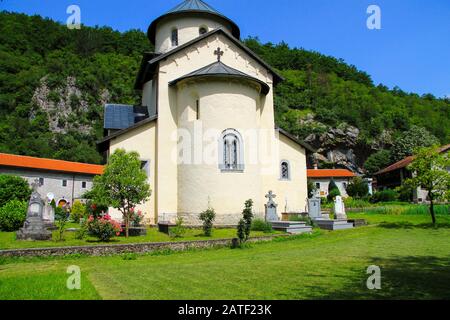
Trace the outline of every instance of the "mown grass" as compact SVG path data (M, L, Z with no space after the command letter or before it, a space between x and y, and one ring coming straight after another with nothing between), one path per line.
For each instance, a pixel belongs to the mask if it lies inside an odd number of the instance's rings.
M148 228L146 236L128 237L130 238L120 237L115 237L109 243L99 242L95 237L88 237L82 240L75 238L75 232L65 232L64 236L65 240L63 241L58 241L57 231L53 231L53 237L51 241L22 241L16 240L15 232L0 232L0 250L10 249L31 248L40 248L53 247L72 246L103 245L133 243L159 242L180 241L200 240L233 238L236 237L236 229L214 229L211 237L204 237L202 229L187 229L185 235L180 238L171 238L166 234L159 232L157 228ZM263 236L269 234L262 232L253 232L251 236ZM79 225L74 224L70 224L69 227L79 227ZM275 234L280 232L274 232Z
M5 259L0 267L0 299L18 298L23 299L76 299L80 297L110 299L340 299L450 299L450 218L447 214L438 216L439 226L435 228L431 226L429 215L364 214L351 214L351 217L368 219L370 226L349 230L329 232L323 230L287 240L277 240L269 243L253 244L243 249L228 249L197 250L177 253L169 252L144 255L101 257L72 257L23 260ZM82 292L69 291L65 287L66 270L69 265L79 265L82 272ZM367 267L374 264L381 267L382 289L373 291L366 289Z

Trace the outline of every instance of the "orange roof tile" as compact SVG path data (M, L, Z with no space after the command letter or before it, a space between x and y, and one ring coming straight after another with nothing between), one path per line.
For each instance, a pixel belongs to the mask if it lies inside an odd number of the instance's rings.
M307 172L307 177L310 178L318 178L337 177L354 177L357 175L352 172L346 169L308 169Z
M0 166L4 166L35 169L47 170L64 172L77 173L87 174L94 175L102 175L105 166L99 165L89 164L59 160L40 158L25 156L9 154L0 153Z

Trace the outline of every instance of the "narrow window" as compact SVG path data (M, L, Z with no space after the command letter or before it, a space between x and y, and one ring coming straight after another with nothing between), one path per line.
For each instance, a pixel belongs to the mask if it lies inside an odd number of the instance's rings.
M67 187L67 180L62 180L62 185L63 187Z
M42 186L44 185L44 178L39 178L39 185Z
M197 98L196 103L196 119L199 120L200 118L200 102Z
M221 170L226 171L240 171L244 170L243 155L243 150L242 139L240 135L236 130L232 129L227 129L222 135L221 141L220 156L220 164L219 166Z
M84 180L82 183L82 188L85 189L87 185L87 184Z
M318 189L322 188L321 187L320 183L316 183L316 188Z
M208 31L207 27L203 26L199 28L199 35L202 35L207 33Z
M288 180L290 179L290 175L289 164L287 161L282 161L281 164L281 169L280 167L281 173L281 180Z
M172 30L171 37L171 41L172 47L174 47L178 46L178 28L177 30L176 28Z

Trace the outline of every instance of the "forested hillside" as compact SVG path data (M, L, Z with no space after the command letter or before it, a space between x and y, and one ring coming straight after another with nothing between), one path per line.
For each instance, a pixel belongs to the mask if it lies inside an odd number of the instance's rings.
M69 30L64 26L42 17L2 12L0 16L0 152L4 152L85 162L98 163L102 160L95 147L95 141L101 137L103 106L105 102L139 104L139 93L132 89L143 51L153 50L143 32L136 30L120 33L108 28L94 28L84 27L80 30ZM285 44L262 44L255 38L244 40L248 46L282 74L287 80L278 86L275 93L276 116L277 124L318 148L321 165L346 167L361 172L368 156L372 155L366 163L366 169L371 172L409 153L417 144L450 143L450 101L428 95L422 96L406 93L397 88L390 90L383 86L374 86L370 76L343 61L314 52L290 48Z

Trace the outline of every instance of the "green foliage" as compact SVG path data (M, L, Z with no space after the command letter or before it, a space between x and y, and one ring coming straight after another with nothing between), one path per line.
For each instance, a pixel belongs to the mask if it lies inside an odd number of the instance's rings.
M434 226L436 223L434 208L434 202L439 200L444 201L450 201L450 173L448 170L450 167L450 152L442 153L438 147L431 147L429 148L421 148L416 151L414 160L407 168L414 173L412 178L407 179L404 183L405 187L408 187L412 189L420 187L427 191L430 202L430 212Z
M31 189L29 186L27 181L21 177L2 174L0 174L0 207L4 206L8 202L15 199L21 201L28 201L31 195Z
M91 216L87 221L87 229L89 234L96 237L103 242L108 242L115 236L119 236L122 229L120 225L117 221L111 219L110 215L106 215L99 218L95 218Z
M392 159L395 161L399 161L403 159L408 156L413 155L414 151L418 148L423 147L430 147L439 144L439 140L434 136L425 128L416 126L412 126L408 131L403 132L400 136L395 142L392 148Z
M333 179L332 179L329 185L329 189L327 197L327 200L330 202L332 202L336 197L341 195L340 191L335 183Z
M253 201L254 200L250 199L245 202L245 207L243 211L243 218L242 218L245 224L244 225L244 241L242 242L246 242L249 239L251 230L253 215Z
M145 172L141 167L140 155L136 152L127 152L122 149L117 149L110 157L102 175L95 177L93 183L92 194L94 202L107 204L117 209L122 213L125 225L125 233L127 238L129 235L129 230L130 220L134 212L134 208L138 205L143 203L150 197L151 193L150 187L147 181L147 176Z
M26 220L27 210L28 207L27 202L14 199L4 204L0 209L0 229L3 231L15 231L21 228Z
M373 194L371 198L371 202L377 203L382 202L391 202L395 201L399 198L399 194L394 190L390 189L386 189L381 191L380 191Z
M240 219L240 220L237 227L237 236L239 240L239 244L242 245L246 240L246 223L244 219Z
M310 180L307 181L308 198L312 198L315 194L317 190L317 188L314 182Z
M258 219L260 218L252 220L251 229L253 231L260 231L266 233L271 233L273 232L272 227L270 223L262 219Z
M209 207L206 211L202 212L199 216L199 218L203 223L202 228L205 236L209 237L212 235L213 223L215 219L216 215L216 214L213 208Z
M367 182L360 177L354 177L349 183L346 190L348 195L354 198L359 199L363 198L367 196L369 191L368 184Z
M169 234L171 238L182 238L185 234L187 230L186 229L183 224L184 222L183 218L182 217L178 217L176 221L176 226L171 228L170 227Z
M392 163L391 156L391 152L388 150L384 150L384 149L375 153L368 157L364 164L364 167L368 174L371 175L383 169Z
M328 192L330 192L335 189L339 189L338 188L336 184L334 179L332 177L328 186Z
M63 241L64 239L64 234L68 220L69 220L69 216L64 210L64 214L59 216L59 219L55 219L55 223L57 228L57 231L58 241Z
M75 201L74 201L71 211L70 217L73 222L79 223L81 218L85 218L87 215L86 206L78 200L77 200Z

